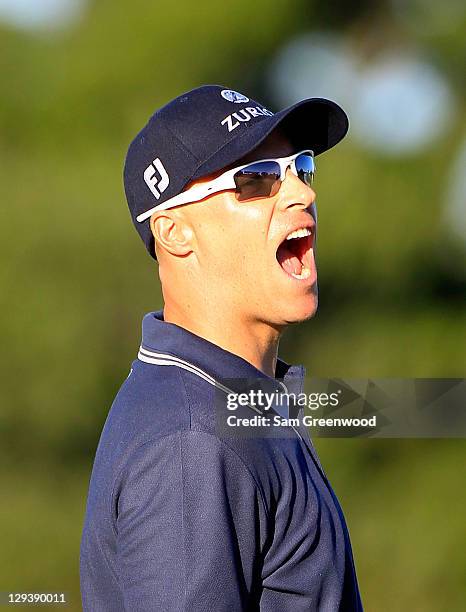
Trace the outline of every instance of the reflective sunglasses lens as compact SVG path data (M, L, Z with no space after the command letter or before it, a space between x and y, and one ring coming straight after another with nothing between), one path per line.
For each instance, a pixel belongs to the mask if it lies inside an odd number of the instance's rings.
M245 201L251 199L274 196L278 191L280 186L280 167L278 163L273 161L265 161L251 164L235 173L234 178L236 186L236 196L239 201Z
M309 153L303 153L297 157L295 161L295 165L298 177L307 185L310 186L312 185L314 178L315 170L315 166L314 157Z

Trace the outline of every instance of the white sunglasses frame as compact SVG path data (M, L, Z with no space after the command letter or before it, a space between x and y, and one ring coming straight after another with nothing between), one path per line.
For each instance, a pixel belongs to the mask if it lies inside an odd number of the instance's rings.
M280 182L284 180L287 170L290 166L293 173L298 176L294 162L299 155L309 152L314 160L314 152L308 148L297 153L287 157L262 159L250 162L226 171L219 176L212 180L199 185L195 185L189 189L142 213L136 217L137 222L142 222L149 218L156 211L167 210L180 205L199 201L212 194L225 190L236 189L236 185L234 179L234 174L246 167L257 163L273 161L278 163L280 167ZM315 171L315 160L314 162L314 173Z

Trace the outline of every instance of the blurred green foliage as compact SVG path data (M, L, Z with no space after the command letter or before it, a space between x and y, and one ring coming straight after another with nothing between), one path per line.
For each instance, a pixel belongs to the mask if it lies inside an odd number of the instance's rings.
M295 33L330 26L351 35L371 26L371 3L358 2L338 20L328 7L320 14L318 4L301 0L251 3L240 0L222 6L209 0L199 3L101 0L90 4L82 19L67 31L27 34L4 27L0 30L2 93L0 100L0 179L4 212L1 227L1 369L3 373L0 421L3 507L0 590L64 590L70 592L72 610L79 610L78 554L87 483L100 430L112 400L137 353L142 314L162 306L155 265L145 252L127 214L121 179L122 165L128 142L156 108L183 91L206 82L223 83L273 105L264 88L264 71L272 54ZM349 139L318 161L320 311L315 320L289 330L282 343L284 359L304 362L311 375L353 377L455 377L464 375L464 251L440 223L446 175L462 136L457 129L425 154L407 159L385 159L360 151ZM466 595L462 573L466 569L464 511L466 496L460 478L464 470L464 441L317 440L316 446L347 514L366 610L461 610ZM448 66L457 89L461 81L456 53L465 46L459 31L447 41L441 37L428 40L432 54Z

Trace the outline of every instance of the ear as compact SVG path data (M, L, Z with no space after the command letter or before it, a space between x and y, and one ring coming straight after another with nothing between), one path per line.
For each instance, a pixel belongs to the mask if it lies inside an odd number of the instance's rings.
M192 243L193 233L189 225L179 211L162 211L158 213L155 211L150 220L150 227L156 243L158 247L163 249L175 256L183 257L192 252Z

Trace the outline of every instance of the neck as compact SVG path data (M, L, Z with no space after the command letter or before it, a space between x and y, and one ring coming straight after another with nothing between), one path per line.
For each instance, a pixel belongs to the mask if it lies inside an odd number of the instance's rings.
M200 312L191 308L185 302L181 308L180 305L166 302L164 308L164 320L177 325L244 359L268 376L275 377L278 349L281 331L267 323L256 321L227 312L220 312L215 309L209 309L209 312Z

